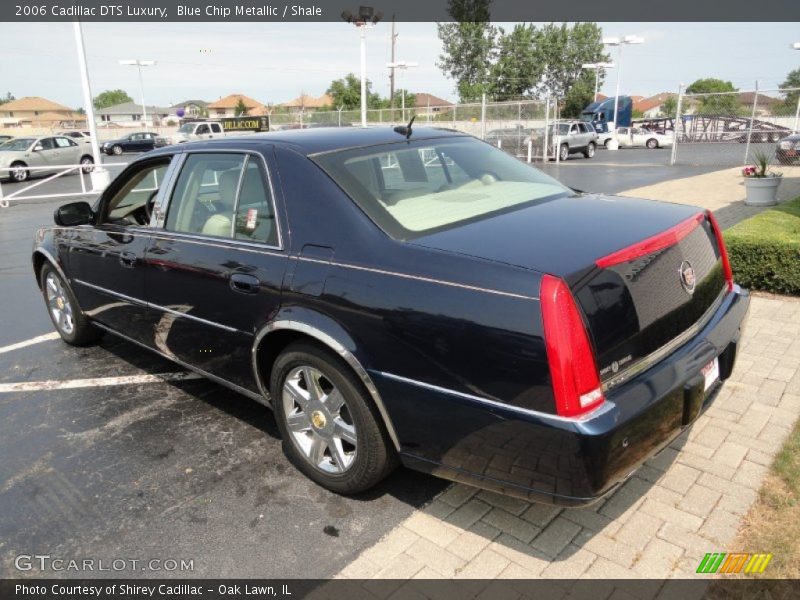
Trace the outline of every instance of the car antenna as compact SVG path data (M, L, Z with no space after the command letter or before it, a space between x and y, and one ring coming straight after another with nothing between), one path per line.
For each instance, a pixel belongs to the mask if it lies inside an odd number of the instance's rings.
M406 139L409 139L412 134L412 125L417 115L413 115L408 125L404 126L397 126L393 129L397 134L405 135Z

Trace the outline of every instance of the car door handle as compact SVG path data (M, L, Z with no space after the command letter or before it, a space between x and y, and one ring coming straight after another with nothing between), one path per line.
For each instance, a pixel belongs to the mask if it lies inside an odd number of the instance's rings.
M233 273L230 278L230 287L235 291L241 293L254 294L258 292L260 288L260 280L254 276L243 273Z
M137 261L137 255L131 252L124 251L119 254L119 261L122 266L126 268L133 268Z

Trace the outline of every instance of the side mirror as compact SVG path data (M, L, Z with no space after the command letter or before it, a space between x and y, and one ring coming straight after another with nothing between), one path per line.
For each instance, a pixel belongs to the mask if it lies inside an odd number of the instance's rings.
M94 219L94 213L89 203L82 201L66 204L57 208L54 214L54 220L57 225L64 226L74 226L88 224L92 223Z
M37 144L33 147L33 151L36 152L41 151L44 149L42 145L41 144Z

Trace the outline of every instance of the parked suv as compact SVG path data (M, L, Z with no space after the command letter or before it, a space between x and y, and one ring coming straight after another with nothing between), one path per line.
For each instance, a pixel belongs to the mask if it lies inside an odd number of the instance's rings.
M568 159L570 154L581 153L587 158L593 158L597 145L597 133L583 121L562 121L549 125L547 130L548 142L548 156L555 156L557 151L559 159L563 161ZM540 130L532 135L533 145L543 143L544 130Z

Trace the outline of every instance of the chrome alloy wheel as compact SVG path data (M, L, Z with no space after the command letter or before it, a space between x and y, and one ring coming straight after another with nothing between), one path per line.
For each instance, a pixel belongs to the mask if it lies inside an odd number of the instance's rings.
M283 411L286 416L287 426L293 442L311 465L326 473L333 474L344 473L353 465L357 451L357 435L353 419L343 395L322 372L312 366L300 366L291 370L284 382L282 392Z
M66 335L72 335L74 327L73 309L61 281L55 274L51 272L47 276L45 281L47 302L54 322L59 330Z

